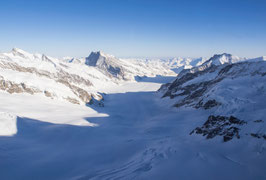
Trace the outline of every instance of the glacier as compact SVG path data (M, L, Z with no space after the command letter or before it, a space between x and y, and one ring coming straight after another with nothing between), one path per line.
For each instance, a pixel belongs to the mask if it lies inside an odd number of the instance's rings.
M78 58L68 57L60 59L37 53L32 54L15 47L11 52L0 54L0 172L0 179L197 179L265 179L266 155L266 120L265 116L266 108L265 100L266 96L266 62L264 57L254 58L241 58L226 53L207 58L136 59L118 58L100 51L91 53L88 57ZM103 102L104 106L98 106L96 101Z

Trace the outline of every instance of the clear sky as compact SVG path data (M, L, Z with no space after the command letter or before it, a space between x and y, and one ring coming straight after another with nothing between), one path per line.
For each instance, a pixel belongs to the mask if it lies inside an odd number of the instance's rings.
M89 55L90 51L101 50L120 57L167 57L180 56L187 57L210 56L216 53L228 52L240 56L252 57L266 55L266 0L146 0L0 0L0 52L7 52L13 47L17 47L32 52L38 52L57 57L68 56L80 57Z

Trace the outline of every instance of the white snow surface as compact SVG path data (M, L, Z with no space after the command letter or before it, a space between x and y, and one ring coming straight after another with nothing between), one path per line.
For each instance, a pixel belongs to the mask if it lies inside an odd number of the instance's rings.
M0 107L0 111L11 112L19 115L17 123L17 133L11 137L0 136L0 151L1 157L0 166L2 170L1 179L133 179L193 179L197 178L204 179L264 179L266 157L264 140L249 137L233 140L227 143L223 143L221 138L215 138L207 141L204 137L188 135L192 129L203 124L208 116L208 112L202 110L169 108L169 101L161 98L155 91L159 88L160 83L138 82L133 82L110 89L105 98L105 107L86 107L64 103L54 103L52 99L47 102L45 98L35 99L18 94L13 100L5 94L0 97L6 97ZM98 125L91 126L90 122ZM71 124L75 125L65 125L60 123ZM7 101L11 103L3 103Z
M5 92L1 92L0 95L1 100L0 103L1 108L0 108L2 112L8 112L16 115L22 118L24 117L32 119L38 119L36 120L57 124L65 124L81 126L97 126L97 124L89 122L83 118L87 116L94 117L106 117L109 115L102 113L98 113L94 110L85 106L76 105L68 102L57 101L49 99L44 97L25 94L10 94Z
M242 119L250 122L239 139L234 139L226 143L219 137L208 140L201 136L188 134L196 127L201 126L212 112L200 109L186 108L173 108L169 98L161 99L161 94L156 91L164 83L171 82L176 78L167 73L154 73L160 70L163 61L132 60L129 64L126 60L122 67L128 66L125 70L137 76L136 80L126 81L107 76L99 69L84 65L85 59L74 60L70 62L65 57L64 63L67 67L60 65L61 60L53 60L57 66L51 65L51 72L58 72L57 68L79 75L90 80L94 87L83 87L91 92L104 92L104 107L75 105L65 101L47 98L40 94L34 95L22 93L10 94L4 91L0 91L0 125L1 134L0 139L0 179L45 179L67 179L71 180L82 179L209 179L266 179L266 145L265 140L254 138L244 134L251 130L255 132L266 133L264 112L265 85L258 80L265 80L265 75L261 78L257 75L249 78L248 74L236 79L225 79L215 90L215 95L228 104L231 98L235 105L241 105L240 109L235 107L231 110ZM0 70L1 75L15 82L27 82L26 75L16 74L12 78L7 70ZM16 62L20 61L20 56L34 58L29 54L16 49ZM40 89L49 88L41 84L32 83ZM232 97L238 95L236 88L241 88L240 99ZM10 61L11 54L1 59L3 61ZM258 119L264 120L262 124L251 122ZM230 110L230 106L225 103L226 113ZM199 77L194 81L201 81L205 78ZM223 109L216 109L215 113L220 113ZM211 80L215 75L215 73L206 79ZM249 102L240 100L244 98L249 98ZM263 71L265 66L261 66L259 73ZM31 79L38 78L38 75L33 75ZM165 65L166 72L171 69ZM49 69L47 64L43 69ZM243 91L245 87L245 81L247 90ZM68 95L74 97L69 91ZM62 87L62 91L68 91ZM248 90L252 85L252 90Z
M17 117L15 115L5 112L0 112L0 136L11 136L17 133Z

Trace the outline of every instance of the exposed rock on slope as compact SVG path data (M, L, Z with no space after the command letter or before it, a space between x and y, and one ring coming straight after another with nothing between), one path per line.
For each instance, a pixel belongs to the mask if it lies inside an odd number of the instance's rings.
M198 134L202 134L204 137L205 135L208 140L217 136L223 136L223 141L226 142L231 140L235 137L239 139L240 137L239 133L240 129L240 125L241 126L247 122L243 121L242 121L233 116L228 117L222 116L216 116L210 115L212 116L209 116L207 121L204 123L202 127L198 127L193 130L190 134L191 135L194 133Z
M6 91L11 94L16 93L23 93L23 92L31 94L42 92L40 90L34 87L26 87L28 86L23 83L19 83L19 84L9 81L6 81L1 75L0 78L0 89Z
M226 95L221 97L219 87L224 89L222 90L231 89L227 86L222 86L229 81L236 82L238 83L237 79L241 79L245 78L250 79L256 79L255 83L259 86L261 86L261 82L265 81L266 69L266 61L260 61L256 62L246 61L248 62L243 62L232 64L227 63L219 65L211 65L203 70L199 71L188 71L181 73L173 83L163 85L159 91L164 93L163 97L169 97L176 100L175 107L185 106L189 106L197 108L202 108L208 109L216 106L221 105L224 100L228 100ZM241 89L246 90L245 84L240 83L237 91L241 91ZM211 59L205 63L208 63L215 58L211 58ZM230 91L226 93L230 96ZM217 58L217 55L213 56ZM231 83L230 86L234 86ZM257 80L260 79L260 81Z
M168 68L160 68L154 65L144 63L144 64L133 61L121 60L110 55L105 54L101 52L92 52L89 57L77 59L75 58L68 58L58 59L36 53L32 54L17 48L13 48L11 52L0 54L0 65L1 89L10 93L27 93L44 96L49 98L62 100L77 104L88 104L93 98L99 100L103 97L97 92L104 87L113 86L126 81L134 81L136 76L176 75L175 73Z
M206 110L206 114L213 115L209 117L208 121L200 128L196 128L193 132L197 134L202 134L212 138L217 135L224 136L224 141L231 140L234 136L239 137L240 131L239 127L228 126L228 116L235 116L235 117L249 122L246 128L246 134L253 133L250 130L254 128L254 119L264 119L264 113L266 109L265 99L266 97L266 61L259 57L260 60L252 60L238 61L239 59L227 54L223 54L221 55L216 55L208 60L203 65L187 70L182 71L173 82L163 85L160 89L163 98L170 98L169 103L173 104L173 106L180 108L193 107L191 108ZM264 134L266 130L263 122L258 128L257 134Z
M118 59L113 56L102 53L104 52L98 51L100 52L92 52L86 59L85 64L91 66L97 67L99 70L105 74L110 77L115 77L115 78L127 80L126 76L125 75L125 71L122 65L122 62Z

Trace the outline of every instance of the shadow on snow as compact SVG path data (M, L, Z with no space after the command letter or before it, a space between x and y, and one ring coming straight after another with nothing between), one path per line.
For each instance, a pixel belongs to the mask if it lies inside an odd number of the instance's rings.
M1 157L0 166L1 172L0 179L58 179L62 179L86 172L86 176L95 176L99 173L99 169L121 165L146 146L146 141L142 139L140 128L145 121L159 112L156 106L150 105L155 92L130 92L126 93L108 94L105 99L105 107L98 107L90 106L99 113L105 113L109 115L108 117L84 117L87 121L98 124L98 127L79 126L60 124L54 124L23 117L17 117L17 134L11 137L0 136L0 151Z

